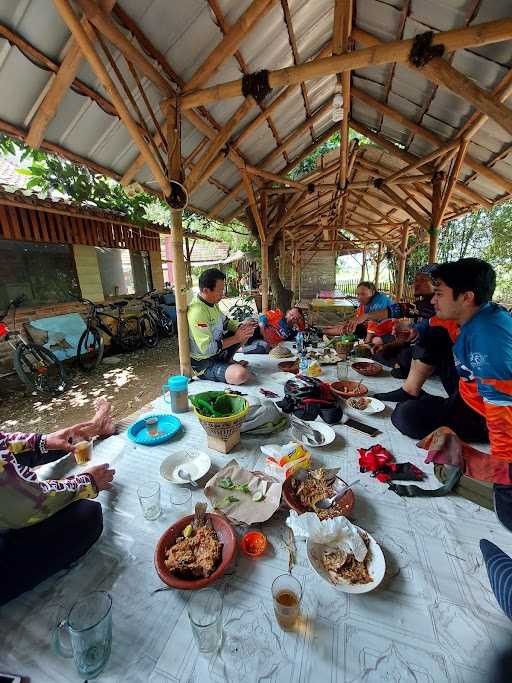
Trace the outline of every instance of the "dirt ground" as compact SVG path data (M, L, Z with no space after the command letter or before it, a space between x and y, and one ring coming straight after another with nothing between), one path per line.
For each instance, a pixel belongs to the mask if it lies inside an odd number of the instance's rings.
M29 392L15 375L0 381L0 430L11 431L32 431L47 433L60 427L69 426L90 417L94 412L93 401L99 397L106 397L112 402L116 419L128 416L161 394L161 387L170 375L179 373L177 338L161 339L156 349L141 349L135 352L106 355L99 367L89 373L85 373L74 364L68 367L69 389L59 397L49 398Z

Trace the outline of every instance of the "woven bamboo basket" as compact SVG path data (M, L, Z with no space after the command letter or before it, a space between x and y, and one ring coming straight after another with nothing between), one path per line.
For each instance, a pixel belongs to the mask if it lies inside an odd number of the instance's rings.
M194 412L203 428L208 435L222 440L227 442L233 434L240 428L249 410L249 403L245 400L245 406L242 411L233 415L226 417L211 417L203 415L194 407Z

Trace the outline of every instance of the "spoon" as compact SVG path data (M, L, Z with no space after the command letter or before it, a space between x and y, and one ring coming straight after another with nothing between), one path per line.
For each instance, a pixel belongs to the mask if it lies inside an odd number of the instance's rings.
M190 473L183 469L179 469L178 472L178 476L185 481L195 487L198 488L198 484L194 481L192 479L190 475Z
M331 508L337 500L345 495L349 489L360 481L360 479L357 479L350 484L345 486L340 490L333 496L322 499L314 505L318 508L324 510Z

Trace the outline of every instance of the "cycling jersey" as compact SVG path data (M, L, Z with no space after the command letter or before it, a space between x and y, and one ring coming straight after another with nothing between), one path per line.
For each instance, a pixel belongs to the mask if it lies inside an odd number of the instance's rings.
M512 316L505 308L493 303L487 303L466 323L461 328L454 346L455 365L460 378L459 386L461 396L470 407L486 418L488 428L492 455L503 460L512 461Z
M392 304L392 300L388 296L381 292L376 292L372 297L369 302L365 305L360 304L356 312L357 316L378 311L389 308ZM368 332L381 336L392 333L393 322L390 318L386 320L376 321L369 321L367 327Z
M222 341L226 333L236 331L241 323L228 318L221 311L218 304L209 304L199 296L189 305L187 314L189 329L190 348L192 360L204 360L213 357L222 351Z

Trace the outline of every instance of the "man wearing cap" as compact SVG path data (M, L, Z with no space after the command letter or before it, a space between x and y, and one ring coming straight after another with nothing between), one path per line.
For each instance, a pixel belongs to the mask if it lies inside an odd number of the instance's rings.
M512 315L504 308L491 302L496 284L496 274L491 265L481 259L467 258L439 265L432 275L434 282L434 296L432 301L438 318L442 321L452 321L458 325L460 330L453 347L455 365L459 379L458 389L446 398L424 394L414 400L408 400L397 405L392 416L392 423L403 433L414 438L423 438L441 426L449 427L463 440L482 442L489 440L491 447L490 457L478 453L486 464L488 476L481 468L479 478L505 484L512 483L511 471L512 455Z

